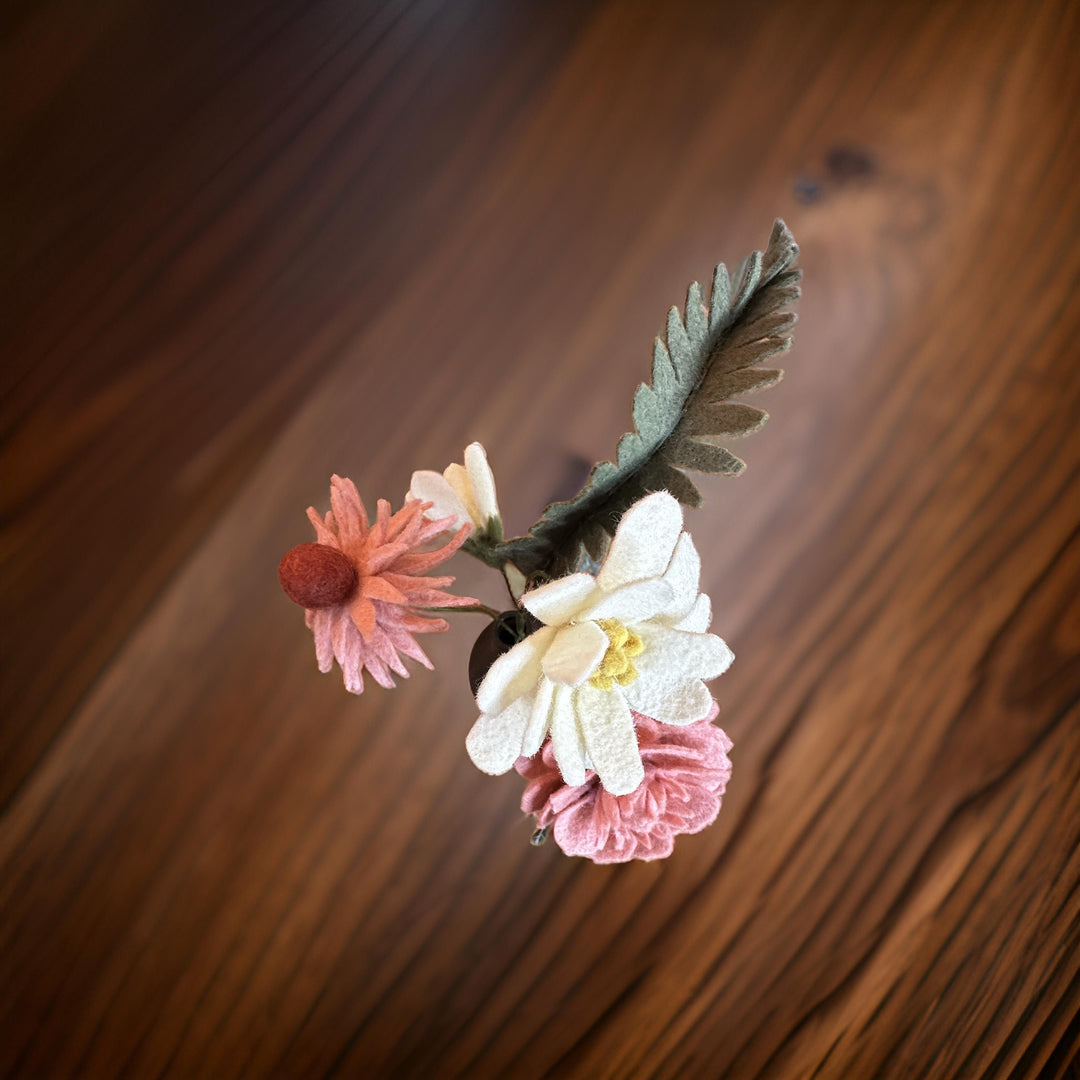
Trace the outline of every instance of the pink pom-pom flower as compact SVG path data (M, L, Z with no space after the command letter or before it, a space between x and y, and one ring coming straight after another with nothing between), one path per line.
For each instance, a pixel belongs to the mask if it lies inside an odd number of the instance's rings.
M395 514L386 500L378 500L376 519L372 524L353 481L334 475L331 481L331 509L323 519L312 507L307 510L318 541L297 546L282 559L278 574L285 593L306 609L306 624L313 631L319 668L324 673L331 671L335 658L342 669L346 689L357 694L363 692L365 668L380 686L394 688L393 674L409 677L401 656L411 657L430 669L433 665L413 636L448 630L447 620L424 613L424 609L476 605L475 598L456 596L442 590L454 581L454 577L424 577L427 571L449 559L467 538L472 526L466 523L443 545L427 551L433 540L446 532L448 521L427 521L423 514L432 504L411 499Z
M540 829L550 827L557 845L567 854L588 858L597 863L618 863L636 859L646 861L667 858L672 852L676 835L700 832L716 819L731 771L731 739L711 722L718 712L715 702L707 718L685 726L662 724L636 712L633 716L646 778L631 794L615 796L603 788L594 772L588 771L585 784L571 788L563 780L549 739L533 758L520 758L514 768L529 781L522 796L521 810L534 815Z

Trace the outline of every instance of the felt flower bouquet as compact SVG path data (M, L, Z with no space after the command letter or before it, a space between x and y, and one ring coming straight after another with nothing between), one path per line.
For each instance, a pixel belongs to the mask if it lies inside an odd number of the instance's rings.
M745 466L721 442L760 429L768 414L733 399L776 383L783 372L758 366L763 360L790 347L800 271L793 266L798 250L784 223L777 221L765 252L753 252L730 278L724 264L717 265L707 305L697 284L691 284L683 313L670 309L665 338L655 341L651 385L640 385L633 403L634 430L620 439L614 461L599 463L575 498L552 504L525 535L506 539L492 471L483 448L475 442L443 472L416 471L401 510L380 498L373 521L352 481L334 475L326 517L309 508L316 541L295 546L281 561L278 577L287 596L305 609L321 672L340 666L347 691L362 694L366 675L385 689L409 674L404 658L433 667L415 637L448 629L445 613L481 610L492 619L473 647L469 674L479 713L465 740L476 767L495 775L515 770L526 780L521 810L536 817L535 844L551 834L564 852L605 863L666 858L678 834L698 832L715 821L731 771L731 741L714 723L719 709L706 684L728 669L734 654L711 630L711 602L700 590L701 558L684 522L684 506L699 507L703 497L684 471L736 476ZM503 614L447 590L454 578L429 574L460 549L503 574L514 606Z

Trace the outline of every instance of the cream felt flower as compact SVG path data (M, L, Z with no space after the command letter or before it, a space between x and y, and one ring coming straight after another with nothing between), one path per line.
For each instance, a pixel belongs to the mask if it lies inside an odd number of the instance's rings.
M453 530L470 523L477 531L496 529L501 540L501 520L497 500L494 479L484 448L480 443L474 442L464 450L464 466L456 463L449 465L443 474L428 470L414 472L410 486L410 497L432 504L424 514L429 520L452 519Z
M635 503L623 516L598 575L575 573L525 593L522 604L544 625L493 663L476 694L481 714L467 737L467 750L478 768L494 775L508 771L520 757L533 757L550 733L552 751L565 782L572 787L585 784L587 770L595 771L603 787L613 795L629 794L643 782L644 770L635 732L633 711L665 724L687 725L706 718L714 702L704 681L724 673L734 656L721 638L707 632L711 617L710 599L699 592L700 560L690 535L682 531L682 508L668 492L655 492Z

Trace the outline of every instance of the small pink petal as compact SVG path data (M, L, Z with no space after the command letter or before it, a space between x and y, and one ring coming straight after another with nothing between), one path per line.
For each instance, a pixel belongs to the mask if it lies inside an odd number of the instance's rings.
M388 542L390 538L389 533L391 521L391 510L390 503L384 499L379 499L377 502L377 510L376 527L382 543Z
M431 577L408 575L399 573L396 567L384 572L381 576L402 591L407 593L417 589L441 589L448 585L452 584L455 579L451 576Z
M395 542L376 548L368 553L363 561L363 572L368 575L378 574L394 564L401 555L409 550L407 544Z
M479 601L475 598L458 596L438 590L418 590L410 595L410 603L418 607L460 607L477 605Z
M396 683L383 662L377 656L369 656L366 661L366 666L377 684L386 689L392 689L396 688Z
M336 532L322 518L313 507L308 507L307 515L315 530L317 542L339 550L339 545Z
M378 600L393 604L405 605L410 601L398 588L380 576L362 578L360 585L361 595L370 599Z
M306 611L306 623L312 629L316 648L316 659L321 672L327 673L332 669L334 657L334 651L331 627L331 612L326 609Z
M451 557L442 549L434 551L417 553L413 552L399 556L395 561L393 568L395 573L408 574L420 574L441 564Z
M392 628L387 631L390 640L396 649L404 655L417 661L430 670L433 670L434 666L424 651L409 633L399 628Z
M331 478L331 503L343 549L363 541L368 527L366 511L353 481L336 475Z
M370 598L362 594L355 598L350 606L351 618L359 632L366 638L370 637L374 630L376 619L375 610Z
M442 618L424 618L417 616L414 620L410 620L408 627L409 632L415 634L438 633L444 632L449 629L449 622Z

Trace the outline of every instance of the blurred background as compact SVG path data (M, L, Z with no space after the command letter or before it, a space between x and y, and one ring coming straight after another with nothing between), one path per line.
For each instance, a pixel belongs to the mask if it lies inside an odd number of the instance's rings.
M392 2L161 3L156 0L12 0L2 13L4 284L0 466L3 666L0 730L0 1074L12 1076L494 1076L683 1077L1076 1076L1080 1033L1080 358L1079 7L1064 0L866 3ZM669 306L765 241L778 215L801 243L804 290L786 381L756 399L773 420L737 450L750 464L740 479L702 479L707 505L689 516L720 632L738 661L714 687L736 768L718 823L662 863L600 868L530 844L519 779L478 774L462 745L475 715L464 664L483 617L463 614L428 647L438 669L356 699L317 669L302 614L279 593L274 569L286 548L311 538L304 508L326 509L331 472L354 478L365 500L401 500L414 468L442 469L476 438L488 448L508 525L518 532L615 447ZM457 589L501 606L499 578L459 556Z

